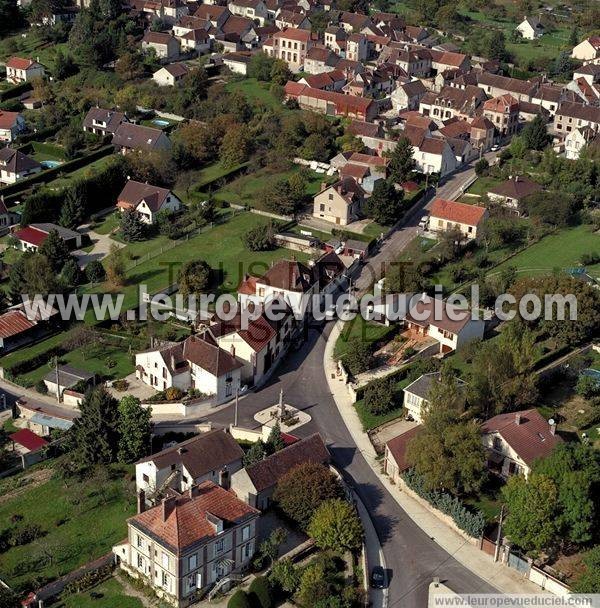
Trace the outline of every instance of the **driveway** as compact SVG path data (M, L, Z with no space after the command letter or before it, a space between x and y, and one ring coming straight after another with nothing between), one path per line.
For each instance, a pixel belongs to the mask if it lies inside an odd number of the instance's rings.
M110 238L110 234L100 234L95 232L90 229L90 224L82 225L78 230L82 235L88 235L93 245L92 249L88 252L81 250L74 251L73 254L76 258L78 263L81 268L85 267L90 262L96 260L101 261L107 256L113 244L120 248L124 247L124 244Z

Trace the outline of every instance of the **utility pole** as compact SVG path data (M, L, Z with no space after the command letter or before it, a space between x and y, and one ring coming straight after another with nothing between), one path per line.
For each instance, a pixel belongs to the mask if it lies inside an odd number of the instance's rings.
M60 403L60 389L59 374L58 361L58 357L56 356L55 355L54 360L55 376L57 389L56 390L56 394L57 402Z
M234 427L238 427L238 407L239 391L239 387L237 387L236 390L235 398L234 413Z
M499 519L497 537L496 542L496 546L494 556L494 562L498 561L500 550L502 534L502 528L504 516L505 506L502 504Z

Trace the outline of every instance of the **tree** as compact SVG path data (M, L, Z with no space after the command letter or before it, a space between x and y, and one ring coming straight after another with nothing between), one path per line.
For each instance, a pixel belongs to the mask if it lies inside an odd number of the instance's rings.
M489 170L489 162L484 158L480 158L475 165L475 172L478 177L484 176L488 174Z
M140 399L131 395L126 395L120 400L118 408L119 418L118 425L120 436L118 450L118 457L119 461L129 463L134 462L145 456L148 452L152 435L151 408L143 408L140 404Z
M32 299L36 294L45 295L57 291L56 273L45 256L35 253L28 252L19 258L11 267L9 273L9 292L11 300L21 302L21 296L28 296Z
M371 413L375 415L382 415L387 413L396 407L395 386L394 379L384 378L372 380L367 386L364 393L364 401L366 406Z
M320 601L329 597L331 593L330 585L327 579L325 568L322 562L316 561L309 564L303 571L300 578L299 588L296 597L297 602L304 608L312 608Z
M71 286L75 286L79 284L81 280L82 273L76 261L71 256L65 264L61 271L60 275L67 285Z
M413 150L410 141L405 137L401 137L398 141L395 147L391 152L386 154L389 159L388 170L389 174L389 178L392 183L402 184L407 181L416 167L416 163L413 157Z
M372 195L367 202L367 215L377 222L383 225L393 225L401 218L402 212L403 190L398 191L390 181L380 179L375 184Z
M81 463L85 466L96 464L108 464L116 461L119 442L119 433L118 429L119 419L118 402L106 390L102 385L89 391L85 396L80 405L81 415L75 419L74 423L69 432L73 449Z
M85 185L81 182L76 182L73 186L67 189L58 222L61 226L75 230L82 222L85 209Z
M475 421L463 419L461 415L465 406L464 390L459 386L456 379L449 370L444 369L441 374L440 381L434 384L428 396L429 406L422 414L423 422L423 430L409 442L407 450L407 459L409 463L423 479L428 490L447 491L455 495L472 492L478 490L483 480L485 467L485 457L479 425Z
M211 270L207 262L203 260L188 260L182 267L178 274L179 292L186 298L193 294L197 296L201 295L207 288L210 282Z
M266 455L266 451L263 442L259 440L253 444L245 454L243 460L244 467L248 467L264 459Z
M268 538L262 542L259 548L259 553L262 559L268 559L270 567L274 563L278 556L280 547L285 541L287 537L287 533L284 528L278 527L272 531Z
M600 383L597 379L589 375L581 374L577 382L576 389L577 394L578 394L586 399L591 399L595 397L600 396Z
M535 462L532 469L533 473L546 476L553 481L557 489L557 500L554 521L561 538L577 544L588 543L593 538L600 500L597 495L597 488L600 481L600 460L596 451L589 446L572 443L561 443L545 458Z
M558 529L555 516L557 509L558 492L555 483L548 476L531 473L528 479L522 476L511 476L502 490L502 495L506 504L507 512L504 530L506 535L518 546L527 552L538 552L554 545L557 539Z
M20 600L17 594L10 589L11 588L0 587L0 608L20 608L21 604Z
M242 238L245 246L251 251L266 251L273 250L276 246L274 237L275 229L275 225L270 221L267 225L259 225L247 231Z
M505 34L500 30L492 30L484 40L484 45L483 52L488 59L496 59L502 61L507 60L508 56L505 44Z
M527 148L534 150L542 150L551 142L551 136L548 134L545 121L540 114L537 114L534 119L525 126L521 135Z
M520 211L532 218L547 224L559 227L565 227L572 225L576 222L579 209L579 205L573 196L568 191L548 190L544 190L529 195L520 201Z
M232 168L242 164L248 160L251 149L252 139L249 128L245 125L233 125L225 134L220 149L219 156L222 166L226 168Z
M285 593L294 593L298 587L300 579L300 574L298 569L289 558L283 558L274 563L271 570L270 577L274 584L281 588Z
M127 81L134 80L143 76L144 71L143 60L139 53L135 51L127 51L117 61L115 65L115 71L122 80Z
M346 351L341 358L343 364L351 374L356 375L365 371L370 368L373 362L373 345L369 342L358 337L353 337L347 340Z
M259 52L252 55L247 67L247 76L250 78L255 78L260 81L267 82L271 81L271 71L275 62L275 58L270 56L263 52Z
M227 608L253 608L247 595L245 591L241 589L237 589L234 593L229 600L227 604Z
M109 254L106 259L106 265L105 270L107 279L112 285L116 287L125 285L126 279L126 275L125 264L122 251L116 243L111 243L109 250Z
M142 220L140 215L135 208L131 207L124 210L124 211L121 215L120 228L123 238L126 242L135 242L144 240L146 227Z
M572 593L600 593L600 546L597 545L584 554L582 561L585 566L585 569L579 576L571 586Z
M306 529L318 507L326 500L340 498L344 495L342 486L336 476L326 466L316 463L304 463L290 469L279 481L273 495L273 499L284 514L297 523L302 529Z
M284 448L285 447L285 443L283 439L279 422L276 422L272 428L269 434L265 445L267 454L269 455L274 453Z
M251 602L254 608L272 608L273 604L268 580L263 576L257 576L252 581L248 590Z
M54 61L54 70L53 74L57 80L63 80L77 73L78 69L71 55L63 52L60 46L57 50Z
M103 281L106 277L106 273L102 264L99 260L91 260L85 268L85 272L86 278L88 282L95 283L99 283Z
M288 67L287 63L280 59L275 59L271 68L270 72L270 76L271 82L275 84L280 86L284 86L288 81L292 79L292 74Z
M0 0L0 34L4 35L9 32L14 31L22 26L23 18L17 4L17 0Z
M569 40L569 45L571 48L577 45L579 40L579 34L577 26L573 27L570 33Z
M59 235L57 230L51 230L38 249L39 254L46 257L53 271L58 274L62 269L71 256L68 248L64 240Z
M363 534L362 524L354 507L344 499L332 499L322 503L313 516L308 527L308 533L322 549L329 549L341 553L347 550L352 551L357 550L361 545Z

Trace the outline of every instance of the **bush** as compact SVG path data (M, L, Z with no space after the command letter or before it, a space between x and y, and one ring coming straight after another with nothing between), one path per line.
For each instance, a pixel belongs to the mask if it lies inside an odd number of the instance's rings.
M352 375L356 375L369 369L373 362L373 345L357 337L349 340L347 344L347 350L342 359L343 364Z
M39 393L44 395L48 393L48 390L44 380L39 380L35 385L35 390Z
M99 260L93 260L86 266L85 271L86 278L88 282L98 283L104 280L106 276L105 270L103 266Z
M274 237L276 226L271 222L264 226L259 225L249 230L243 237L244 245L251 251L264 251L273 250L276 245Z
M253 608L272 608L273 603L271 598L270 589L267 579L262 576L257 576L252 582L249 588L248 593L251 604Z
M451 517L457 526L466 533L475 538L479 538L482 534L486 523L485 518L480 510L471 511L457 498L445 492L439 492L426 490L423 477L417 473L414 469L409 469L402 476L408 487L412 489L415 493L428 502L434 507Z
M170 387L166 389L165 394L166 399L170 401L173 400L181 399L182 398L184 394L182 390L176 387Z
M595 378L591 376L587 375L581 375L577 381L576 390L577 394L578 394L586 399L590 399L599 395L600 395L600 382Z
M593 252L591 253L585 253L580 256L580 261L583 266L594 265L600 263L600 254L597 252Z
M488 174L489 172L489 163L485 158L481 158L475 165L475 172L478 177L484 176Z
M385 378L375 380L368 384L365 390L364 399L366 406L373 415L382 415L387 413L396 407L395 392L395 383L393 379Z
M247 594L242 590L238 589L232 596L228 601L227 608L252 608L252 607Z

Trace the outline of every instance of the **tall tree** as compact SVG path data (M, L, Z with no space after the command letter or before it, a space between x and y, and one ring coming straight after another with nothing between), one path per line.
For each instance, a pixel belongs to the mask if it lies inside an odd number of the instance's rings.
M363 536L363 529L362 524L354 507L344 499L332 499L322 503L315 512L308 527L308 533L322 549L328 549L341 553L358 549L361 544Z
M126 281L126 271L125 262L122 251L116 243L112 243L109 250L109 254L105 261L105 265L106 277L111 284L116 287L123 286Z
M281 428L278 421L272 428L268 436L266 443L266 449L268 454L272 454L284 448L285 447L285 443L282 437Z
M74 185L67 189L59 218L59 224L64 227L71 229L76 229L81 223L83 219L85 207L85 185L81 182L76 182Z
M211 272L209 264L203 260L187 260L178 273L179 292L186 298L193 294L199 296L206 290L210 282L210 276Z
M10 297L13 302L21 302L21 296L26 295L32 298L37 294L44 296L57 290L56 272L52 267L46 257L37 253L26 253L11 266L9 273L9 291Z
M407 181L416 167L416 163L413 154L413 148L407 137L401 137L392 151L386 155L389 159L388 169L390 180L394 183L402 184Z
M142 222L140 214L133 208L127 208L122 214L120 224L121 232L124 240L128 242L134 242L144 240L146 228L145 224Z
M58 275L67 261L71 256L68 248L64 240L59 235L57 230L51 230L45 240L43 241L38 250L39 254L46 257L52 268Z
M152 434L151 408L143 408L140 403L140 399L131 395L127 395L120 400L118 408L119 419L118 422L119 438L118 457L119 461L128 463L134 462L147 455L150 446L150 442Z
M243 460L244 467L248 467L261 461L265 458L266 454L266 450L263 442L260 440L253 444L245 454Z
M282 511L302 528L306 529L317 508L326 500L340 498L344 495L342 486L338 480L327 467L317 463L305 463L292 468L279 481L272 497Z
M548 134L546 124L541 114L537 114L534 119L525 126L522 132L522 137L528 149L537 150L542 150L551 142L551 136Z
M377 222L387 226L395 224L402 217L402 212L403 190L398 191L390 181L381 179L376 182L371 196L367 202L367 215Z
M85 396L80 405L81 414L75 421L69 432L72 440L72 446L82 464L89 466L95 464L108 464L116 461L119 444L119 419L118 402L108 393L104 387L100 386L89 391Z

